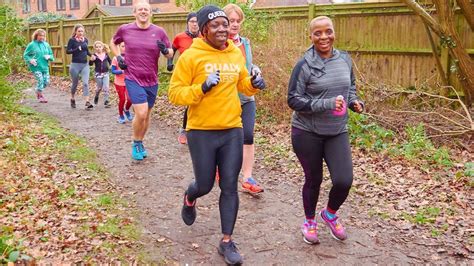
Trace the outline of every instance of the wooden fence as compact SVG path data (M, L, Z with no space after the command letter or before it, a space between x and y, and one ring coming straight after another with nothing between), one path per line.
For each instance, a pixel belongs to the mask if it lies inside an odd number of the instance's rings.
M295 63L301 54L310 44L307 27L309 20L320 15L327 15L333 18L336 30L336 47L351 52L357 67L359 75L363 75L368 82L382 82L386 84L396 84L404 86L430 85L439 80L431 47L424 25L419 17L401 3L355 3L332 5L328 4L318 5L311 4L306 6L259 9L259 12L267 12L278 17L277 22L273 25L272 36L266 43L258 46L263 53L275 47L297 51L297 53L289 53L290 58L285 59ZM47 30L49 42L52 46L56 60L52 66L52 73L67 74L67 68L72 57L65 54L65 47L72 33L73 26L77 23L84 24L87 37L90 41L90 46L96 39L107 43L120 25L134 20L134 16L123 16L121 17L104 17L75 20L68 20L50 23L30 25L26 33L29 37L36 28L43 28ZM186 28L186 13L164 13L153 15L153 22L166 30L170 39ZM456 25L464 46L472 57L474 55L474 35L463 16L457 11L456 18ZM451 59L446 49L441 47L442 62L451 81L456 84L456 79L450 70ZM265 64L278 65L279 58L275 58Z

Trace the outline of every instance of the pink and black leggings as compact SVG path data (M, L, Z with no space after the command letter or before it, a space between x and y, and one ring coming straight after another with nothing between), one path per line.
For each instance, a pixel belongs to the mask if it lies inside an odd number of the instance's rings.
M303 168L305 176L305 181L302 192L304 209L306 217L314 217L317 203L319 196L320 188L323 177L323 159L327 164L332 182L332 186L329 195L328 207L332 210L337 211L347 198L353 179L353 171L350 145L347 131L336 136L327 136L319 135L315 133L292 127L292 141L293 149L299 160Z

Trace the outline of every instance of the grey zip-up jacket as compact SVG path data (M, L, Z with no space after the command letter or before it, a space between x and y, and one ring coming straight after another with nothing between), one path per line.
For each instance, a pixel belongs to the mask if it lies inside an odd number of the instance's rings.
M353 109L354 101L358 100L363 104L356 96L355 78L352 68L352 61L348 53L333 48L333 54L331 58L324 59L319 56L312 45L304 54L303 58L299 60L294 68L289 82L288 95L288 104L290 108L294 110L292 118L292 126L306 131L313 132L320 135L332 136L347 132L348 111L344 116L337 116L332 113L335 108L335 103L337 95L342 95L349 108Z

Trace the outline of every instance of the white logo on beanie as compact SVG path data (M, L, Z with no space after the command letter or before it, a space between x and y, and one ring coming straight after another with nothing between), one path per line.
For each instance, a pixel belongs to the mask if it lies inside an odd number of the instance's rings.
M226 17L226 15L224 11L218 10L220 11L215 11L211 13L208 14L208 18L209 20L213 20L214 18L221 17Z

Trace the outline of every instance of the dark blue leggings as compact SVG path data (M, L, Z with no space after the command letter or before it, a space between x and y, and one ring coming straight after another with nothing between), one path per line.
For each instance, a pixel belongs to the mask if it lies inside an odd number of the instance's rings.
M292 127L292 141L293 149L299 160L303 168L305 175L305 181L302 192L304 209L306 217L314 217L320 190L321 183L323 178L323 158L328 167L333 185L330 191L329 196L328 207L336 212L347 198L353 179L353 174L351 152L349 140L347 132L334 136L324 136Z
M191 130L187 132L188 144L194 169L195 181L190 184L187 191L188 200L192 201L209 193L213 187L215 181L216 167L218 167L220 177L219 186L221 190L219 201L219 205L222 233L228 235L232 235L239 207L239 199L237 191L238 177L241 169L243 152L243 133L242 128L232 128L234 129L209 131L207 130Z
M256 110L256 106L255 101L251 101L246 103L241 106L242 110L241 117L243 126L244 136L244 145L250 145L254 143L254 130L255 122Z
M187 123L187 114L188 108L186 105L186 107L183 114L183 121L182 128L185 129L186 129Z

